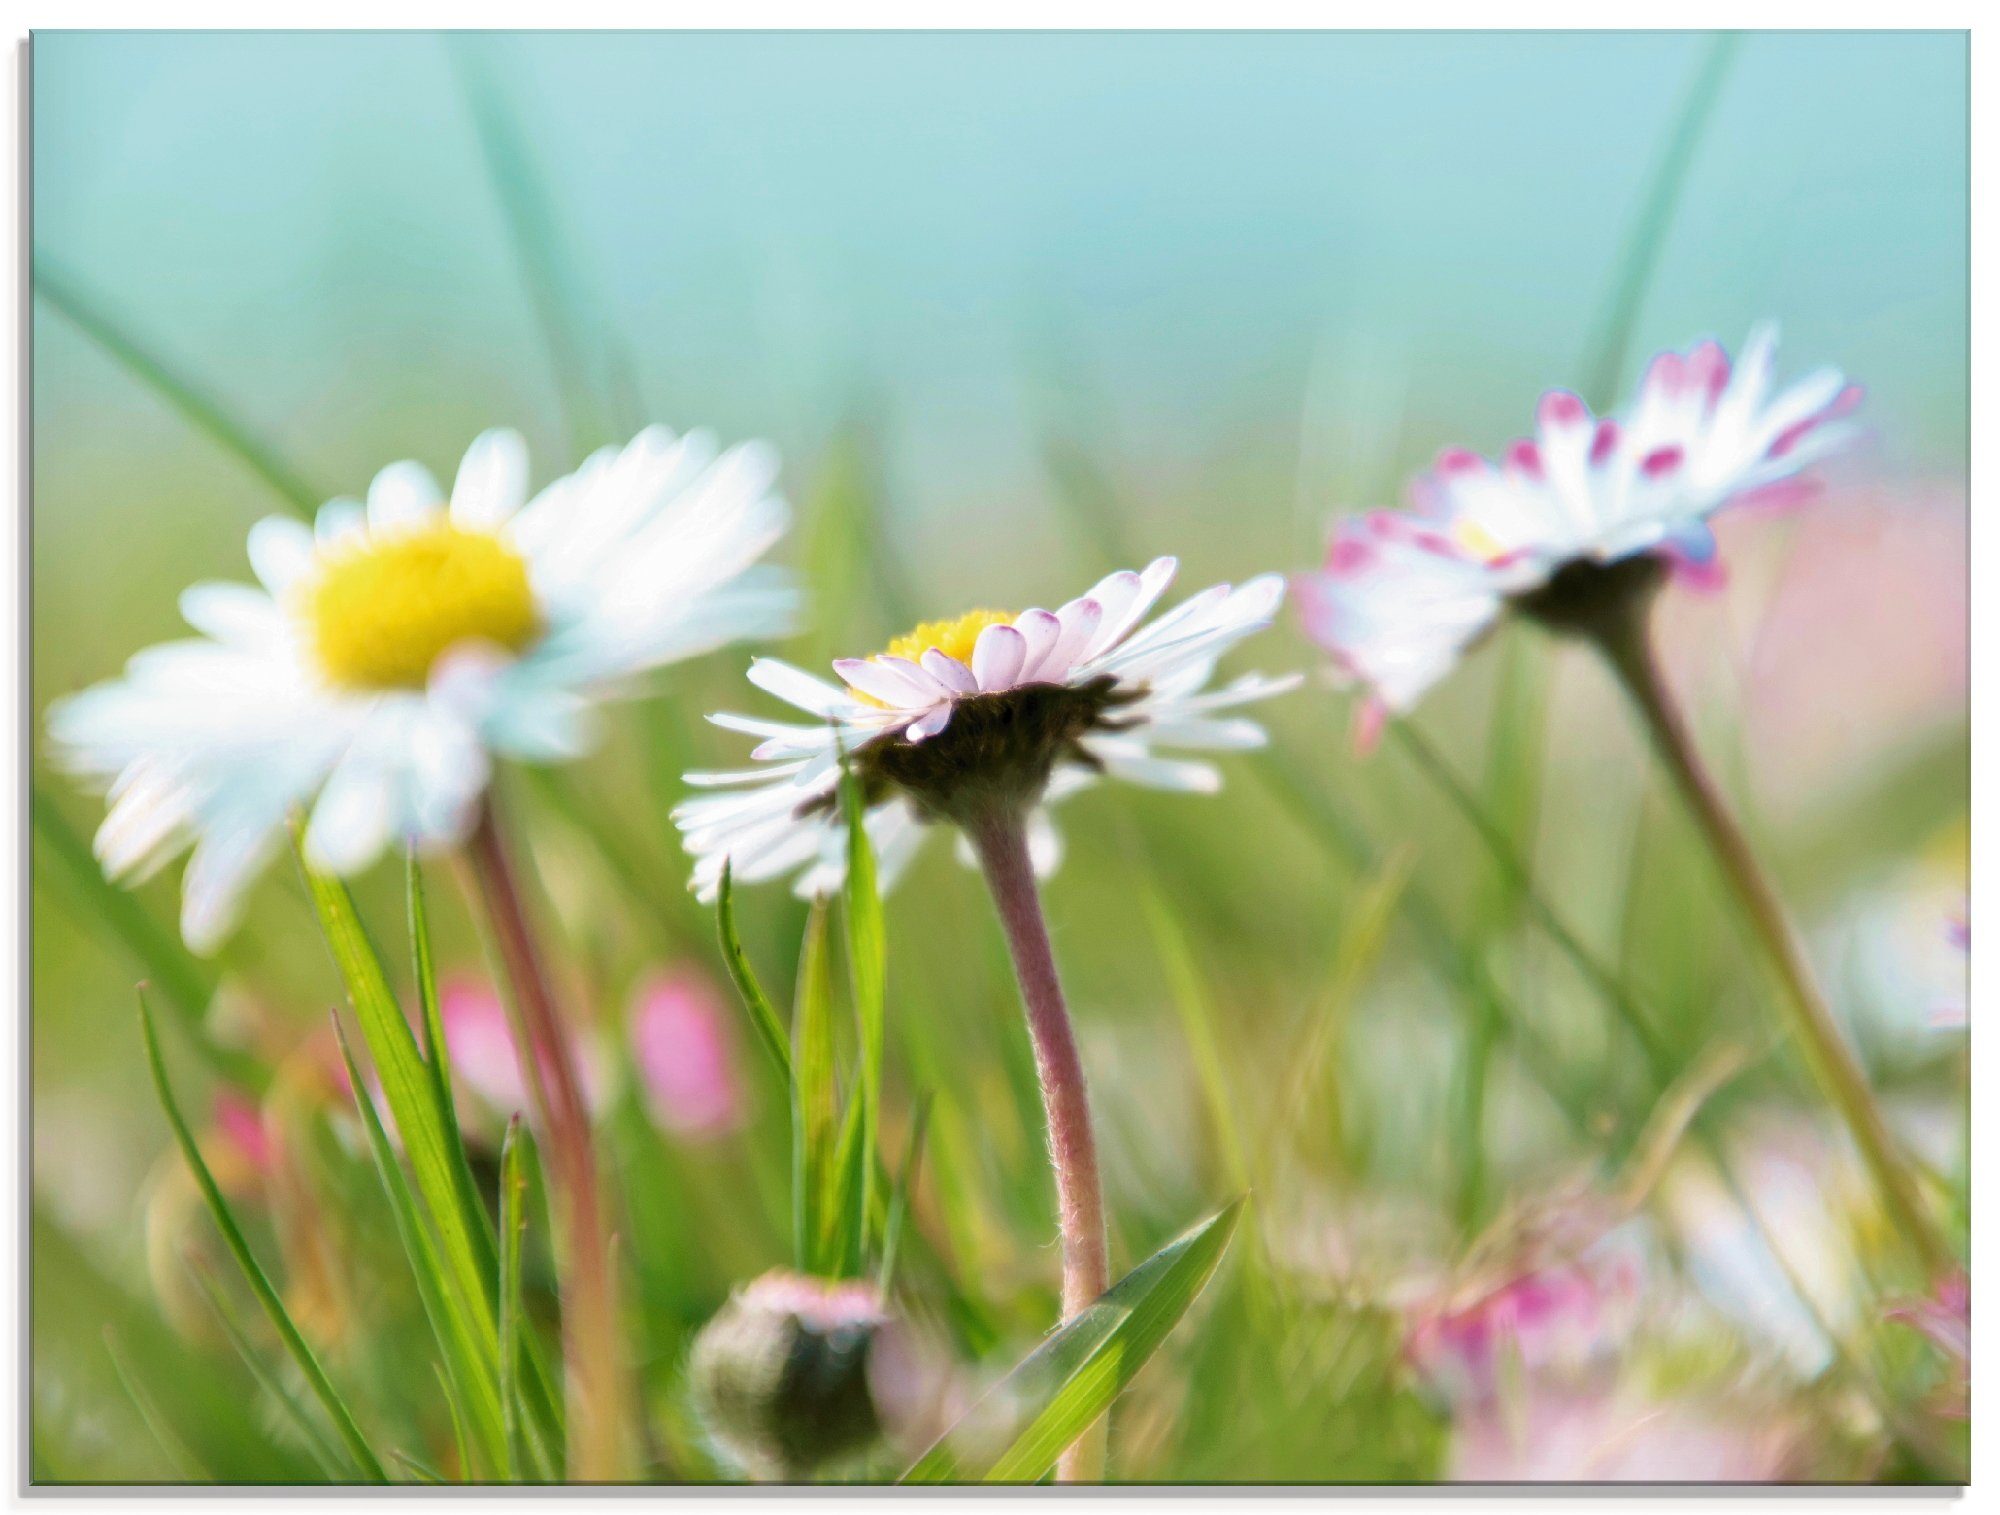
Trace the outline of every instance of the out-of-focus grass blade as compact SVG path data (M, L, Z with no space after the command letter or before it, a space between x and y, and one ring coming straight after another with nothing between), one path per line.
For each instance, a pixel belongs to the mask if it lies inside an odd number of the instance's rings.
M102 1336L114 1373L144 1424L166 1457L179 1482L206 1483L214 1480L161 1411L152 1396L139 1381L118 1344L114 1330L106 1325Z
M268 1081L268 1072L257 1060L213 1042L204 1020L216 986L211 975L133 894L107 881L86 840L76 832L52 797L37 782L31 786L31 816L37 843L35 860L48 860L56 881L74 900L77 919L104 931L129 953L143 976L169 1002L195 1050L215 1072L259 1092Z
M500 1384L507 1454L507 1478L519 1481L528 1462L524 1446L519 1376L520 1342L523 1323L522 1256L529 1201L529 1171L534 1142L517 1115L511 1117L502 1144L499 1195L499 1290L498 1313Z
M841 781L841 801L847 822L848 864L842 894L847 954L859 1045L859 1186L852 1199L861 1220L854 1233L856 1246L866 1246L868 1219L875 1214L875 1178L885 1038L886 932L872 845L863 823L864 805L858 780L849 771ZM851 1260L858 1271L859 1255Z
M810 1273L824 1272L822 1207L836 1155L835 1108L836 1096L827 902L816 899L809 913L799 963L795 997L791 1091L795 1249L801 1270Z
M533 163L526 140L476 47L476 38L453 38L452 56L494 188L520 258L524 279L553 366L555 382L576 458L607 437L606 406L599 383L608 388L614 363L605 353L614 341L608 330L597 343L585 336L593 327L561 237L546 184Z
M470 1450L466 1421L459 1395L453 1393L449 1372L442 1363L432 1363L444 1395L452 1434L460 1482L473 1482L477 1480L477 1474Z
M903 1163L897 1175L885 1220L877 1282L879 1292L886 1298L893 1287L903 1232L908 1222L908 1213L920 1171L932 1107L932 1098L927 1091L918 1101L907 1140Z
M418 1484L444 1486L447 1481L439 1470L424 1460L402 1449L392 1448L389 1455Z
M437 1237L446 1279L485 1354L497 1338L492 1308L494 1246L489 1235L483 1248L473 1236L486 1222L467 1214L457 1176L450 1133L435 1104L433 1079L344 883L307 865L301 847L298 858L324 932L406 1151L417 1190ZM489 1382L497 1382L497 1362L488 1355L482 1365Z
M219 1326L260 1388L280 1406L322 1472L331 1480L340 1481L353 1478L353 1465L343 1458L293 1394L272 1374L251 1342L222 1289L197 1257L188 1257L188 1269L215 1316Z
M758 981L740 940L735 922L733 884L730 866L725 863L717 901L717 919L722 953L732 980L742 1001L759 1044L774 1063L781 1078L789 1085L792 1078L792 1056L788 1032Z
M1091 1427L1155 1351L1207 1283L1230 1241L1244 1201L1240 1198L1161 1249L1055 1333L1001 1381L903 1475L902 1482L1032 1482L1046 1475L1066 1448Z
M1581 393L1584 399L1600 412L1612 403L1644 299L1667 237L1689 170L1741 40L1737 33L1721 32L1714 35L1678 113L1626 241L1600 317L1587 344Z
M253 1253L212 1175L174 1099L158 1043L149 1004L142 989L139 998L141 1027L152 1080L173 1134L227 1246L251 1288L366 1481L387 1482L387 1476L351 1414L291 1318Z
M324 497L267 446L258 440L194 382L164 361L67 273L57 268L47 254L39 250L34 253L33 290L129 372L162 397L198 430L239 459L268 484L298 514L310 520Z
M505 1466L505 1438L497 1383L463 1302L453 1289L379 1117L338 1016L333 1017L334 1033L376 1170L391 1209L393 1220L443 1359L441 1373L454 1418L472 1425L482 1461L465 1465L466 1476L474 1477L478 1466L497 1473Z
M825 1174L826 1191L820 1209L823 1230L818 1254L829 1276L849 1277L861 1274L868 1226L865 1198L872 1188L870 1152L866 1142L865 1102L858 1089L850 1089L831 1162Z
M1233 1188L1246 1189L1250 1181L1243 1140L1237 1124L1236 1109L1215 1028L1213 1008L1199 972L1186 945L1187 938L1162 893L1153 882L1150 870L1142 873L1140 898L1168 979L1171 996L1193 1056L1213 1133Z
M444 1137L464 1227L471 1240L481 1279L495 1277L498 1264L492 1231L463 1140L452 1091L449 1054L442 1021L426 899L420 865L413 851L407 858L407 896L412 955L424 1032L424 1051L434 1109ZM514 1364L532 1417L541 1470L552 1476L562 1445L561 1411L549 1367L533 1332L519 1332L515 1343L522 1360Z

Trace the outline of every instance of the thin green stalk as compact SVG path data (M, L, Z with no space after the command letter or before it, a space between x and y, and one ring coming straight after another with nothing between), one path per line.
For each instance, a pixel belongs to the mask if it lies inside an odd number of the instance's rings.
M167 401L198 430L248 466L299 515L310 520L325 497L216 402L202 388L137 339L71 276L57 267L46 252L35 251L33 279L35 293L99 345L122 366Z
M143 987L139 996L142 1035L154 1086L175 1138L223 1238L258 1301L330 1419L366 1481L381 1483L389 1480L346 1405L298 1329L248 1245L202 1155L173 1096Z
M1700 756L1686 722L1661 673L1646 630L1646 603L1639 600L1629 615L1608 622L1593 639L1629 695L1653 743L1777 975L1791 1029L1830 1102L1847 1125L1893 1217L1926 1267L1936 1275L1956 1266L1955 1254L1923 1197L1916 1177L1889 1129L1864 1072L1835 1021L1818 986L1782 900Z

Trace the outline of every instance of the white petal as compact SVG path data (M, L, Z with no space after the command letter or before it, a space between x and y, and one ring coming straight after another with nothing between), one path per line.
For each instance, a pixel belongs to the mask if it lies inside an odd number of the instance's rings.
M490 529L503 523L517 512L527 497L528 461L526 443L518 432L505 428L486 431L471 444L461 463L453 485L450 506L451 519L458 525L476 529Z
M299 520L281 517L266 517L253 525L247 537L247 550L252 567L258 578L274 596L281 595L313 566L314 544L312 531Z
M1104 602L1106 610L1104 622L1090 644L1079 656L1079 661L1087 661L1103 654L1119 643L1144 616L1172 582L1178 567L1177 560L1169 556L1156 559L1140 574L1121 576L1120 603L1116 608L1097 591L1092 590L1092 596ZM1132 580L1129 590L1123 590L1123 578Z
M997 624L986 627L980 634L973 650L972 671L982 691L993 692L1010 688L1020 673L1026 651L1026 639L1013 625Z
M322 550L343 544L366 528L366 510L359 501L345 497L327 501L316 514L313 528L317 546Z
M907 740L913 743L919 743L942 732L948 725L955 709L950 702L945 702L926 713L908 727L904 734Z
M355 754L343 760L333 771L314 807L305 837L306 857L315 867L345 876L356 872L378 857L388 841L393 823L393 790L388 776L374 761Z
M1080 660L1082 651L1094 637L1103 620L1103 611L1098 602L1087 597L1071 601L1056 613L1061 626L1059 635L1037 671L1037 678L1049 682L1062 682Z
M377 473L368 492L367 509L370 527L376 531L420 524L436 512L442 502L441 493L433 476L420 464L407 460L389 465Z
M924 651L919 661L922 668L945 690L953 694L968 695L978 692L978 683L972 672L965 664L936 648Z
M1062 624L1054 614L1044 609L1034 608L1017 617L1014 624L1023 636L1026 648L1018 680L1024 684L1042 679L1047 656L1061 634Z
M192 627L217 640L243 645L252 649L262 648L285 634L287 627L282 613L267 593L246 585L222 581L192 585L181 594L179 605L182 615Z
M753 660L747 675L749 681L786 702L815 715L836 716L852 710L857 702L850 694L775 658L759 658Z
M833 668L850 686L895 708L923 708L933 703L938 698L901 670L875 659L836 659Z

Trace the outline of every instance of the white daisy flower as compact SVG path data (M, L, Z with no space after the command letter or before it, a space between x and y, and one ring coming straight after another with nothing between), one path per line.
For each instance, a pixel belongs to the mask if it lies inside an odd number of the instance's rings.
M797 890L807 897L837 888L845 872L846 835L836 795L842 753L850 754L869 802L865 820L885 882L914 854L926 821L960 822L992 806L1039 806L1085 787L1100 774L1162 789L1211 792L1220 786L1220 773L1207 762L1161 755L1156 749L1241 750L1264 745L1262 727L1227 712L1293 686L1297 679L1248 675L1220 689L1206 689L1220 655L1271 620L1284 592L1277 574L1207 589L1141 629L1139 624L1173 579L1177 562L1161 557L1141 572L1116 572L1058 610L981 611L921 625L873 657L835 660L838 686L775 659L756 659L749 680L815 718L804 725L722 713L710 720L761 739L752 769L686 775L695 787L729 790L689 800L673 813L695 862L692 885L703 900L714 898L726 862L739 881L799 874ZM1029 834L1038 869L1053 867L1058 846L1038 809Z
M1861 397L1836 368L1822 368L1782 390L1774 388L1776 332L1768 326L1752 333L1736 365L1713 340L1655 358L1633 405L1621 416L1599 419L1570 391L1551 391L1538 406L1535 437L1514 442L1498 463L1461 449L1448 450L1416 486L1413 512L1372 512L1341 524L1322 570L1299 577L1296 588L1306 630L1382 707L1405 712L1513 605L1560 624L1575 613L1574 597L1602 577L1591 570L1644 559L1626 573L1634 583L1651 581L1664 563L1707 565L1716 551L1707 519L1725 506L1790 497L1806 488L1805 470L1848 439L1853 428L1841 422Z
M352 874L395 840L440 845L465 836L497 755L541 763L575 757L592 743L592 704L625 691L636 674L743 638L781 631L794 599L777 570L751 566L785 531L789 511L772 489L777 460L758 442L718 452L711 436L653 427L529 497L526 445L514 431L488 431L468 449L447 502L430 473L412 461L382 469L363 503L341 498L324 505L312 527L288 518L265 518L248 533L248 555L260 584L200 583L182 594L181 613L202 636L143 650L120 677L55 703L48 726L63 763L108 785L111 805L95 847L108 876L138 880L191 846L183 881L182 933L193 948L211 951L233 926L246 885L277 848L289 813L311 803L304 847L315 866Z

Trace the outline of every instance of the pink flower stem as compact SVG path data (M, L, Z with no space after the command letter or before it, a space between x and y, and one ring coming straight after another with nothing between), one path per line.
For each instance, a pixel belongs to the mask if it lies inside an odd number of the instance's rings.
M588 1113L572 1049L573 1039L558 1013L550 980L489 796L466 847L465 857L473 888L483 910L516 1026L516 1050L539 1124L546 1137L566 1244L561 1313L572 1404L569 1428L572 1476L585 1481L609 1481L623 1477L624 1395L617 1286Z
M1024 1004L1039 1077L1058 1192L1063 1267L1062 1308L1065 1321L1076 1316L1105 1292L1109 1283L1108 1243L1097 1156L1083 1068L1047 932L1020 811L1003 807L965 825L1005 931ZM1108 1428L1103 1417L1060 1458L1056 1474L1064 1482L1095 1482L1104 1476Z
M1934 1278L1957 1267L1956 1259L1884 1117L1866 1075L1829 1010L1783 902L1699 754L1688 725L1661 672L1648 635L1646 606L1640 599L1626 615L1606 619L1593 636L1634 703L1660 755L1777 974L1791 1028L1823 1090L1846 1125L1872 1175L1893 1221Z

